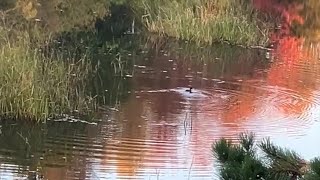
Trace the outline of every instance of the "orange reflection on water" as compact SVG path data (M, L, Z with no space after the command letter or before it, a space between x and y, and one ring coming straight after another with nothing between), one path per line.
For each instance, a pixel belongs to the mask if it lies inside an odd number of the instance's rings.
M168 167L188 167L191 160L195 167L208 167L212 162L212 155L210 151L211 143L221 137L235 138L238 133L248 130L255 131L262 130L267 133L284 132L281 128L292 129L291 133L299 134L306 129L298 125L304 122L304 114L308 114L310 107L314 104L313 93L316 88L317 75L312 72L319 67L313 63L317 59L308 53L308 49L304 48L303 40L287 38L279 40L273 53L274 61L268 69L253 72L251 76L234 75L230 74L224 77L235 78L220 84L218 90L222 89L226 95L226 99L220 99L219 91L208 82L202 79L193 79L193 84L202 85L202 90L211 95L198 100L192 100L183 92L172 91L168 88L167 91L161 91L168 87L180 87L183 82L187 88L189 81L175 79L171 74L170 79L162 80L163 76L158 74L156 88L151 84L143 85L153 78L142 77L134 79L136 87L145 87L130 99L127 104L122 105L124 109L130 109L135 112L126 112L123 118L132 121L130 126L135 127L141 124L147 134L135 137L135 131L128 130L126 137L134 137L146 143L141 147L143 156L138 163L140 170L147 169L154 169ZM186 147L172 147L188 141ZM277 118L283 118L279 124L271 124L277 121ZM129 161L126 166L138 166ZM189 159L183 163L179 161L184 158ZM202 68L208 68L202 66L201 72L207 72ZM141 129L133 128L139 133ZM186 75L178 74L179 78ZM269 109L263 110L267 105ZM314 78L309 78L312 73ZM187 120L187 126L183 125ZM161 148L166 149L161 152Z
M46 179L51 179L49 180L58 179L67 179L68 175L67 177L67 169L65 168L53 168L47 167L42 171L44 171L44 175Z
M290 26L294 22L301 24L305 23L304 22L304 18L300 15L300 12L304 7L303 3L291 2L285 1L287 0L282 1L276 0L253 0L253 6L260 11L272 14L278 14L283 20L283 26L288 25Z

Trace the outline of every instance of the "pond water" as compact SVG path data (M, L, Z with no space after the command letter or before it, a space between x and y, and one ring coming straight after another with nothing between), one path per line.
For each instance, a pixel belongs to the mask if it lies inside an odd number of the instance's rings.
M145 49L128 55L135 63L132 73L125 76L125 80L132 87L126 93L126 98L115 106L104 110L99 122L88 124L83 121L65 120L50 121L46 124L35 126L25 124L5 122L0 125L0 173L1 179L114 179L217 179L217 164L212 155L211 146L214 141L222 137L236 139L239 133L249 131L255 132L258 138L269 137L278 145L294 149L307 159L320 155L318 136L320 129L320 77L319 46L299 43L297 39L280 40L273 51L243 49L221 45L205 48L191 45L187 42L180 43L174 42L159 43L149 42ZM185 91L192 87L192 93Z
M112 106L101 108L98 121L91 123L83 120L68 118L51 120L41 125L34 125L27 123L4 121L0 123L0 179L48 179L52 180L75 179L169 179L218 179L217 162L214 158L211 149L212 143L223 137L235 140L241 132L254 132L259 140L268 137L278 145L294 150L307 159L319 156L320 108L320 45L314 41L319 37L317 22L313 21L314 11L302 11L300 6L293 5L286 8L274 0L267 1L255 0L255 7L263 11L280 13L285 17L286 25L291 25L292 21L307 22L303 27L297 27L297 33L307 38L290 37L287 27L283 26L283 32L272 35L274 46L272 50L247 49L220 44L209 47L202 47L186 42L169 41L151 37L134 50L128 52L125 58L135 65L121 77L105 79L108 85L104 91L109 95ZM319 1L308 1L314 7L320 6ZM296 12L301 10L306 17L302 18ZM192 86L192 93L187 91Z

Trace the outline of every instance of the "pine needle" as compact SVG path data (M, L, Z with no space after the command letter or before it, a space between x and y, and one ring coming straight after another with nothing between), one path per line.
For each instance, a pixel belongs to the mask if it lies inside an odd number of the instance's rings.
M261 142L259 146L266 155L266 158L269 160L271 168L273 172L274 176L280 176L284 175L285 176L300 177L304 174L301 171L301 169L304 165L304 161L298 154L294 152L277 146L270 142L270 139L265 139L265 140Z

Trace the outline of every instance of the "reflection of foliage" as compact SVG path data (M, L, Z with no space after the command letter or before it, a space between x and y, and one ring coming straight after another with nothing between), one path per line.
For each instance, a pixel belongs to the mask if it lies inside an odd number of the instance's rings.
M242 75L249 74L255 69L251 66L260 65L265 68L268 62L263 60L264 58L263 54L261 51L236 47L224 44L220 44L208 46L209 45L202 45L199 49L199 45L183 41L177 41L171 38L164 38L156 36L148 36L145 42L145 49L151 53L158 54L162 52L166 52L172 58L176 59L179 65L184 65L189 64L190 68L206 64L205 68L211 68L208 72L217 77L223 74L232 74L236 75L240 70ZM261 60L258 64L257 60Z
M86 54L86 56L91 62L94 73L91 74L91 84L88 89L92 96L96 97L101 103L113 104L119 98L123 98L126 94L125 92L129 91L128 80L124 76L131 73L133 65L133 62L127 54L132 53L132 48L137 47L134 40L130 41L124 37L121 39L113 39L113 41L107 41L110 37L101 33L90 31L76 31L72 32L61 33L56 42L50 45L47 49L59 49L59 54L65 57L72 56L76 59L82 56L80 54ZM47 52L49 55L51 52Z
M39 174L42 168L55 166L56 167L64 167L71 163L76 158L80 158L75 156L76 153L70 154L70 148L78 147L77 150L82 147L77 140L79 134L87 134L86 124L57 122L55 123L50 121L45 124L38 124L36 125L22 122L18 124L11 121L2 121L1 124L0 145L1 143L0 154L1 163L6 163L18 165L22 170L33 171ZM60 138L63 133L64 138ZM82 142L86 145L84 140Z
M320 37L320 10L319 12L320 5L320 1L316 0L306 0L300 3L304 6L303 7L301 11L300 9L300 13L304 19L304 24L301 26L297 26L296 32L301 35L307 36L308 39L312 39L313 40L317 39L317 41Z
M282 27L281 33L284 33L284 30L293 31L295 35L300 35L312 40L316 39L318 40L320 36L319 27L320 29L320 20L319 22L320 12L319 10L320 6L320 1L316 0L286 0L278 1L274 0L262 1L261 2L265 3L264 5L272 9L272 8L279 13L280 13L287 24L283 24L284 27L288 25L291 27L286 29ZM287 34L291 32L285 32Z
M303 176L307 180L320 179L320 164L319 159L314 159L310 164L303 160L299 155L294 152L277 146L271 143L269 138L257 145L254 136L251 134L242 134L239 140L241 144L235 145L231 144L231 142L225 139L222 139L216 142L213 146L213 150L215 155L222 165L220 172L221 179L233 179L237 180L258 179L272 180L276 179L291 180L297 180ZM258 146L264 153L264 158L258 156L257 150Z

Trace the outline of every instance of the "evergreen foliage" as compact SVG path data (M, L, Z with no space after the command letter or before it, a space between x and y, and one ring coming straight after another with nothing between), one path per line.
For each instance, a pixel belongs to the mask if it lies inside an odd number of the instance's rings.
M275 145L269 139L265 139L257 144L254 134L242 133L239 137L239 143L233 143L227 139L223 138L213 144L213 152L218 161L221 163L220 172L220 178L224 180L245 180L252 179L275 180L296 180L300 179L307 180L320 180L320 158L316 158L308 162L305 160L295 152Z

